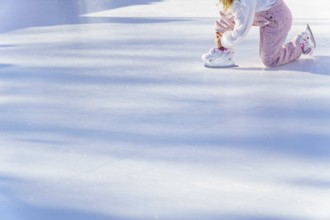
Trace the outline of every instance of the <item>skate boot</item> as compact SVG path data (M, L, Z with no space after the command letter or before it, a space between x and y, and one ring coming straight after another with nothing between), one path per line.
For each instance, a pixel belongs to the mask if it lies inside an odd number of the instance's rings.
M202 58L204 62L204 66L206 67L215 68L221 68L236 67L236 66L233 59L234 51L230 49L225 48L221 47L223 48L215 48L211 49L208 53L202 55Z
M303 32L302 32L295 37L294 42L295 46L299 46L301 49L303 54L308 55L312 55L314 50L316 47L316 43L313 34L309 25L307 25L306 30Z

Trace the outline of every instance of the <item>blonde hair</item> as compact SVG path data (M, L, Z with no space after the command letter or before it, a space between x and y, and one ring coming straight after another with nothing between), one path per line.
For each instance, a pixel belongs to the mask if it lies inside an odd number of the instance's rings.
M228 11L231 6L233 2L233 0L219 0L219 4L222 4L225 11Z

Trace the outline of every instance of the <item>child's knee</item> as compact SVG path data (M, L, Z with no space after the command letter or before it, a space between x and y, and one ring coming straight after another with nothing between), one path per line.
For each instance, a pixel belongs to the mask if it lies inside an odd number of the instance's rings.
M267 67L275 67L279 64L278 63L279 58L263 57L261 57L261 60L263 64Z

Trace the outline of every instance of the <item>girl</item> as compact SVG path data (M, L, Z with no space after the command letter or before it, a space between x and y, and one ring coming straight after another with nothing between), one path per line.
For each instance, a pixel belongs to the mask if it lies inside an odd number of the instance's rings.
M272 67L283 65L299 58L302 54L311 55L316 46L314 38L308 25L305 31L297 35L291 42L284 44L287 36L292 25L292 16L289 9L283 0L218 0L223 6L223 11L220 11L220 16L215 25L216 36L215 41L217 46L202 56L206 67L221 67L234 66L233 57L233 47L237 45L248 33L252 26L260 26L260 56L261 60L265 66Z

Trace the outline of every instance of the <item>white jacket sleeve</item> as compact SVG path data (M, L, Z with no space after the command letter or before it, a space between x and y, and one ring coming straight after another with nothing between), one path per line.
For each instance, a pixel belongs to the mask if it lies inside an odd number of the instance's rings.
M234 16L235 25L233 30L232 31L228 31L223 34L221 40L221 44L226 48L231 48L238 44L243 38L247 35L251 28L254 20L256 8L256 6L252 4L256 2L254 1L250 1L246 4L245 5L245 1L234 1L232 6L231 7L231 12Z

